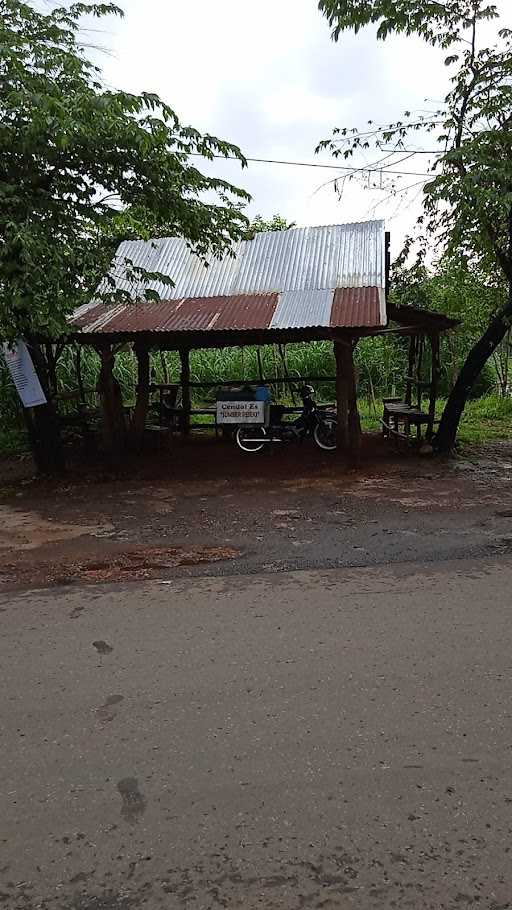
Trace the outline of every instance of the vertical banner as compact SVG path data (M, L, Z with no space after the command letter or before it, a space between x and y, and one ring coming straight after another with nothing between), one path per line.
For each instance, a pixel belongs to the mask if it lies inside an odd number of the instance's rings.
M24 407L33 407L46 404L47 400L34 367L31 356L24 341L20 340L12 345L3 344L3 350L5 361Z

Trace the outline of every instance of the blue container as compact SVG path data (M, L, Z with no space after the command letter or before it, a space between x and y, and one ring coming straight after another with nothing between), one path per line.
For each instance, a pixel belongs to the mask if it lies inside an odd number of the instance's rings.
M269 389L266 385L261 385L257 387L255 393L255 397L254 395L256 401L260 401L269 402L271 399L271 393Z

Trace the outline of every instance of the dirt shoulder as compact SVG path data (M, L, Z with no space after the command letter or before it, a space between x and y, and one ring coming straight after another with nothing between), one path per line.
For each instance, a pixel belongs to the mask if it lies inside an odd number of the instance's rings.
M2 471L0 486L0 585L3 589L153 578L197 574L234 574L259 571L277 572L295 568L376 565L394 562L436 561L512 551L512 444L500 443L467 453L463 459L443 461L393 453L373 440L358 470L352 472L340 458L320 455L311 445L295 446L259 457L244 457L227 442L194 439L176 445L172 452L160 452L116 470L75 464L61 482L35 481L28 461Z

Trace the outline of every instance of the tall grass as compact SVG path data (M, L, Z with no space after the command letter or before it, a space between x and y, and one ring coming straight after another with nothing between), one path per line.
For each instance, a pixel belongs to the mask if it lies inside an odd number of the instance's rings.
M367 428L376 428L381 411L380 399L388 395L401 394L407 369L407 339L398 337L376 337L361 340L356 349L355 357L358 374L358 386L363 419ZM335 366L332 345L324 340L286 346L285 360L277 346L262 346L259 350L263 378L286 377L297 381L306 376L335 377ZM194 382L214 383L229 380L236 382L261 378L257 347L232 347L223 349L199 350L191 352L191 377ZM500 399L495 393L468 403L461 427L461 438L478 438L478 425L482 427L483 438L495 429L499 435L511 435L512 399ZM0 356L0 434L12 449L24 428L17 394ZM130 405L135 399L137 379L136 360L128 347L117 354L115 372L120 384L125 402ZM180 359L176 352L154 352L151 358L152 381L178 383L180 374ZM82 377L89 405L97 405L97 387L100 364L98 356L92 349L84 348L82 352ZM76 351L68 346L60 358L57 372L59 393L77 392ZM334 399L334 383L320 380L314 383L318 399L326 401ZM215 396L215 388L193 389L192 400L195 405L211 403ZM77 407L76 399L59 399L59 409L67 414ZM275 398L290 398L290 389L280 384L273 390ZM447 395L451 377L444 376L440 390L441 395ZM492 374L481 391L493 390Z

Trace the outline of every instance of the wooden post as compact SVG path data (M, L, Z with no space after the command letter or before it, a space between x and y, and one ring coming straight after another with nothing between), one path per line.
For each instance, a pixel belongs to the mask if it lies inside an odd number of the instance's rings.
M345 449L348 444L348 394L347 385L344 375L343 346L343 342L334 341L334 352L336 364L336 395L337 417L337 445L339 450Z
M345 347L344 357L346 365L345 369L347 380L348 422L348 447L352 462L355 464L359 461L361 445L361 427L358 409L357 398L357 391L356 374L353 356L354 346L352 342Z
M140 447L143 441L150 396L150 356L148 347L144 344L139 342L134 345L134 351L137 359L138 371L138 381L136 395L136 401L133 415L132 426L134 441L136 447Z
M77 383L79 394L79 399L81 404L85 406L86 402L85 392L83 382L82 365L82 361L81 357L82 353L81 345L77 343L75 347L76 359L76 373Z
M353 352L353 343L349 337L347 341L335 341L335 353L337 369L337 390L338 422L345 426L341 430L338 424L338 437L340 441L344 439L352 461L356 464L359 459L361 443L361 429L357 403L357 390Z
M419 411L422 407L422 364L424 348L425 337L421 334L418 338L417 372L417 380L418 384L417 389L417 405Z
M162 370L164 384L169 384L169 379L167 362L165 356L165 352L160 350L160 362Z
M101 360L101 364L98 387L101 398L103 414L103 439L106 450L111 454L118 454L124 446L126 433L126 428L124 416L122 397L120 386L113 374L113 369L115 361L115 354L109 344L108 346L97 349Z
M414 377L414 373L416 354L416 344L417 340L415 335L411 335L409 346L408 367L408 372L406 381L405 400L408 405L411 405L412 401L412 386Z
M182 407L183 411L181 425L182 433L187 436L190 431L190 416L191 406L190 383L190 370L189 349L180 349L181 375L180 379L182 391Z
M390 245L391 241L391 237L390 232L385 231L385 289L386 311L389 296L390 286L391 255Z
M56 371L57 363L57 358L56 347L51 343L47 343L45 346L45 352L47 367L48 384L51 396L54 397L57 395L57 375Z
M435 334L430 336L431 351L432 357L431 378L429 408L429 421L427 427L427 438L430 442L434 434L434 426L436 402L439 378L440 364L440 346L439 335Z

